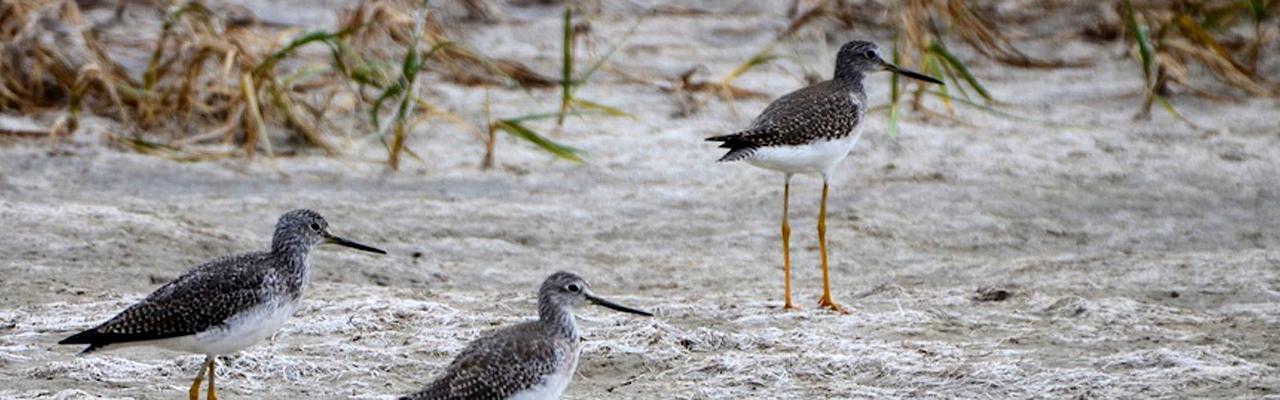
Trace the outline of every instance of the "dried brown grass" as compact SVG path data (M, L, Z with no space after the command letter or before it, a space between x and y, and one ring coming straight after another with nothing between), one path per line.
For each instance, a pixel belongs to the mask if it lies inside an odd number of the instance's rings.
M1078 68L1090 66L1090 60L1060 60L1031 56L1020 50L1004 29L1056 13L1071 13L1100 5L1092 2L1054 1L1033 2L1026 6L1041 8L1016 20L991 20L982 10L993 2L958 0L905 0L898 2L823 0L807 2L795 0L788 13L789 22L772 43L720 80L723 87L745 72L770 61L773 48L804 30L828 31L870 26L895 31L894 62L949 81L945 87L895 79L890 113L892 133L902 86L912 94L912 109L932 115L952 118L952 103L988 108L999 106L996 96L988 91L967 65L974 57L960 57L950 46L960 42L978 57L1009 66L1021 68ZM1149 29L1152 53L1144 69L1149 70L1142 116L1156 103L1177 114L1161 95L1171 94L1167 84L1177 83L1196 96L1224 100L1237 93L1270 97L1280 95L1280 84L1258 72L1259 61L1280 37L1280 27L1273 23L1280 0L1145 0L1133 2L1138 24ZM1079 32L1061 32L1065 35L1084 33L1094 39L1118 40L1118 32L1131 31L1120 18L1102 18L1097 24ZM945 116L924 108L923 98L936 96L947 109ZM1121 10L1121 0L1114 0L1107 6ZM982 104L973 104L973 94L982 100ZM1205 83L1205 77L1212 78L1218 85Z
M74 0L0 0L0 87L0 109L28 114L66 111L49 132L55 136L75 133L82 110L115 119L129 133L111 132L109 140L141 152L181 159L201 159L273 153L272 143L299 142L331 155L342 154L341 140L352 138L343 132L336 119L356 120L356 131L381 132L375 105L379 94L394 86L402 59L410 52L439 49L431 60L420 62L420 69L438 72L445 79L473 84L548 87L558 83L513 60L492 59L455 42L434 14L413 1L366 1L342 13L333 31L302 32L238 20L232 21L197 2L180 3L167 10L159 35L150 48L145 71L129 73L110 56L122 43L102 43ZM442 117L449 123L467 125L466 129L480 137L480 129L448 111L432 105L411 90L404 94L421 118ZM357 106L339 108L331 101L341 94L356 98ZM414 39L415 15L425 14L420 41ZM404 127L396 127L396 141L403 142ZM388 158L395 160L403 147L399 146ZM370 112L367 125L358 113ZM307 51L308 46L328 51Z
M1261 48L1280 37L1280 28L1265 21L1275 10L1280 2L1259 1L1201 0L1187 1L1140 2L1133 5L1136 21L1155 32L1151 39L1159 64L1171 81L1191 87L1195 79L1188 75L1189 66L1198 65L1219 83L1253 96L1280 96L1280 86L1257 72ZM1242 24L1253 25L1251 37L1232 32L1231 27ZM1251 2L1260 6L1257 17L1250 15L1248 8ZM1193 92L1211 97L1214 93L1194 87ZM1250 20L1259 17L1259 22Z

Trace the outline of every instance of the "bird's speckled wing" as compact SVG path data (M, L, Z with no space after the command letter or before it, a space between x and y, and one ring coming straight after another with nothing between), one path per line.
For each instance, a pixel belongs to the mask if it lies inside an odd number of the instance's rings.
M251 253L219 259L199 266L158 289L143 300L131 306L103 324L65 339L59 344L90 344L85 353L110 344L161 339L191 335L221 324L239 312L257 305L261 300L262 287L267 275L263 266L268 261L269 253Z
M539 384L545 376L554 372L563 351L557 348L557 343L540 334L535 323L525 323L495 332L473 342L448 366L444 375L419 392L402 398L412 400L501 400Z
M748 130L735 134L709 138L706 140L724 142L720 147L731 149L720 161L732 161L747 157L753 149L772 146L800 145L823 139L827 140L841 138L849 134L856 125L864 111L863 99L853 97L853 88L841 81L829 80L790 93L774 101L755 119Z

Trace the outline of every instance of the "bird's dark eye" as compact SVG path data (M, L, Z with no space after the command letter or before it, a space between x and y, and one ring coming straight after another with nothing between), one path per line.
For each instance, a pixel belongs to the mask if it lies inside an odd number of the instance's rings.
M868 50L863 53L863 57L868 58L875 58L877 53L873 50Z
M314 231L318 232L321 230L321 226L317 223L312 223L311 225L310 223L310 228Z
M571 293L577 293L581 291L581 287L577 284L570 284L566 286L566 290Z

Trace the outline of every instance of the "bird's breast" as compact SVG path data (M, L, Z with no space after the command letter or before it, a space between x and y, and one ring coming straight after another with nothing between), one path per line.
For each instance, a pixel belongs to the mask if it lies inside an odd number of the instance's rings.
M538 384L519 392L507 399L510 400L550 400L559 399L569 385L576 370L579 358L580 345L572 345L565 348L565 352L557 362L557 368L551 373L546 375Z

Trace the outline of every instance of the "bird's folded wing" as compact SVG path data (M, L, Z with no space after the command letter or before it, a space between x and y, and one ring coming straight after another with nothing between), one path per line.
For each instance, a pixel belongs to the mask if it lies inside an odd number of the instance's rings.
M493 335L473 342L447 367L446 374L422 391L406 398L417 400L460 400L464 399L487 400L505 399L519 392L538 385L544 377L554 372L558 358L554 344L546 340L541 340L531 333L524 335Z
M835 138L847 135L858 122L861 106L847 91L830 87L824 84L815 85L791 93L771 103L756 119L749 130L738 135L738 140L754 147L797 145L809 143L819 138Z
M223 259L198 267L160 288L141 301L131 306L105 323L63 340L62 344L89 344L94 347L117 343L163 339L194 334L222 324L240 312L251 308L260 301L264 276L260 268L244 267L252 263L236 262L245 260Z

